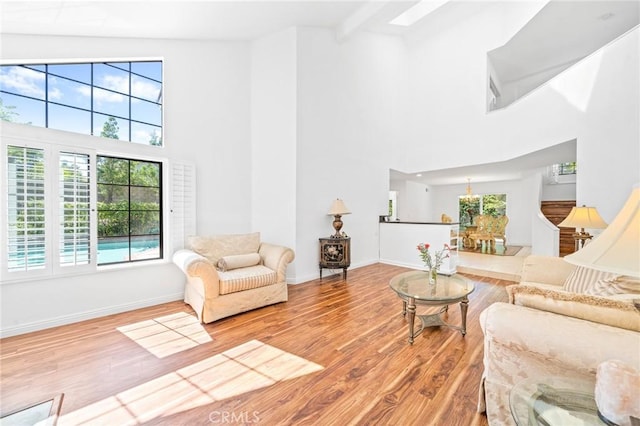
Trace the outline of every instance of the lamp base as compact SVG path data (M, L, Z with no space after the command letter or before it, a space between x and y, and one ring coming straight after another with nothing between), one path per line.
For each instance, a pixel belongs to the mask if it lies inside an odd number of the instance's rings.
M333 238L341 238L342 236L340 232L341 229L343 225L343 223L341 219L341 215L334 215L334 217L333 226L335 230L335 234L330 237Z
M593 237L587 232L582 231L580 232L576 232L572 235L575 241L575 251L577 251L582 248L584 247L586 241L591 239Z

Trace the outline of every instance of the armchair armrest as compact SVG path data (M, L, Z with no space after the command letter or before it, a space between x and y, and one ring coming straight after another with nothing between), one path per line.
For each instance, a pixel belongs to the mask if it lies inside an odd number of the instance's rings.
M539 283L558 286L562 287L567 277L573 272L577 266L570 264L560 257L530 255L525 258L521 273L521 282L526 283Z
M295 257L293 250L283 246L266 243L261 243L259 249L259 253L265 266L277 272L277 282L284 282L286 279L286 269L289 263L293 261Z
M176 251L173 256L173 262L185 273L188 282L187 285L194 285L203 296L208 299L217 297L219 294L219 277L216 268L204 257L191 250L185 249Z

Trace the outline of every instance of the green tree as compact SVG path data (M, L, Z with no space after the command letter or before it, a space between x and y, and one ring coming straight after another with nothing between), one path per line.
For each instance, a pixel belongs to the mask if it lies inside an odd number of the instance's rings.
M117 121L114 117L109 117L107 121L104 124L100 136L107 138L115 139L119 139L118 133L119 131L119 127Z
M149 145L156 146L162 146L162 139L159 134L158 132L153 132L149 141Z
M483 205L482 209L484 214L496 217L502 216L506 214L506 194L488 194L483 196Z
M459 201L459 220L460 224L464 227L469 226L474 224L473 219L480 214L480 197L476 197L469 199L461 197Z
M19 114L13 110L17 107L13 106L5 106L3 102L2 98L0 98L0 119L4 121L13 122L15 117L17 117Z

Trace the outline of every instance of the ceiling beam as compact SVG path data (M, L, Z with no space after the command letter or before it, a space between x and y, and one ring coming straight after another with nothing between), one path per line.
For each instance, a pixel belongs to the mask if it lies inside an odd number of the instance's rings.
M380 1L382 0L371 0L360 7L340 23L336 28L336 40L340 43L345 41L356 32L375 17L391 0Z

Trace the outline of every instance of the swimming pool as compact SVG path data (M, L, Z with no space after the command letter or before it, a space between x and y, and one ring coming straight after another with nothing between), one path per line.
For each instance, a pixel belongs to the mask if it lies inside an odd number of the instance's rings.
M131 241L131 249L129 252L129 243L120 241L115 242L111 241L103 242L98 242L98 265L112 263L122 262L130 260L149 259L158 258L159 250L159 242L158 239Z
M159 239L132 240L130 251L128 241L99 241L97 247L97 264L102 265L114 263L125 262L131 260L156 259L160 257L159 246ZM24 252L19 251L9 255L8 264L8 270L23 271L29 269L38 269L44 267L47 263L47 253L43 246L36 249L31 248L27 258ZM60 263L73 265L75 260L81 259L88 260L88 250L83 250L77 247L75 250L66 251L60 255Z

